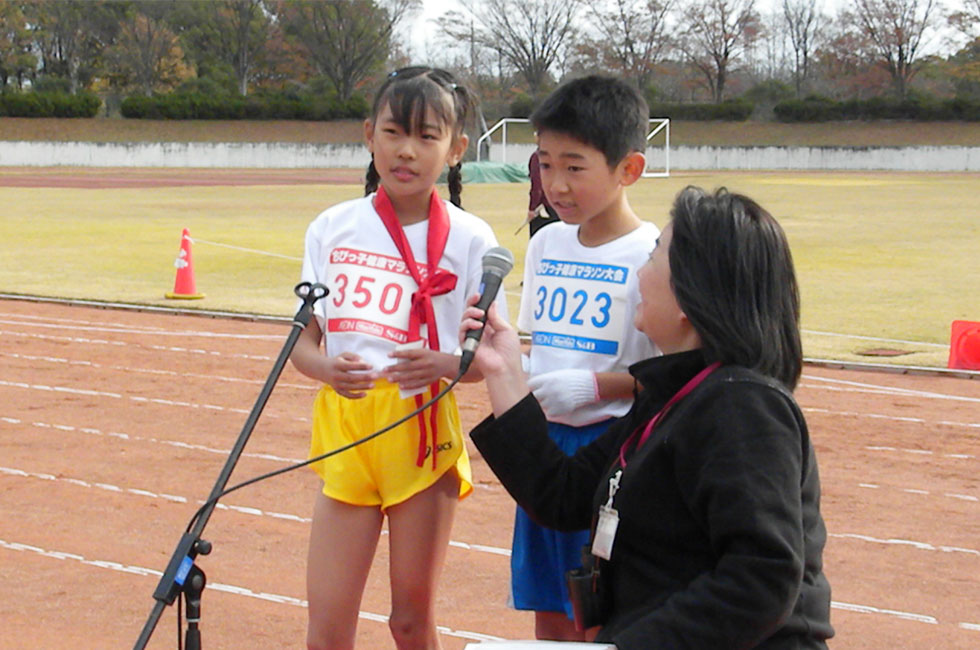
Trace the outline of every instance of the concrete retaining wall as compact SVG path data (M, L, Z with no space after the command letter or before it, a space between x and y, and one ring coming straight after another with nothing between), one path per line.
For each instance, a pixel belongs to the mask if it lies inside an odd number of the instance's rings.
M980 170L980 147L959 147L955 146L859 148L837 147L752 147L676 146L669 150L669 166L671 170L788 170L939 171L971 172ZM534 148L534 145L509 145L504 152L500 146L491 149L489 160L497 162L526 162ZM648 168L653 171L666 169L664 149L660 146L647 150Z
M364 145L336 145L289 143L107 143L2 141L0 145L0 166L171 167L262 168L364 168L371 159ZM671 148L669 158L670 170L844 170L943 171L980 172L980 147L899 147L877 148L813 147L698 147L681 146ZM534 145L509 145L505 151L499 146L491 148L489 160L499 162L526 162ZM647 151L650 170L663 170L665 166L664 150L660 147Z
M370 160L370 156L364 145L335 145L288 143L111 143L4 141L0 143L0 166L74 166L97 167L190 167L215 168L365 168Z

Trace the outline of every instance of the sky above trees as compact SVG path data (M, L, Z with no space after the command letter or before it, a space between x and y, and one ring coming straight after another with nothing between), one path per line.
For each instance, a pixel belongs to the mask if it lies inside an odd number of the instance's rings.
M428 54L437 55L435 49L430 44L434 43L439 30L437 19L447 11L458 10L462 7L460 0L421 0L421 9L403 25L403 34L410 43L415 55L424 56ZM834 13L842 7L853 4L853 0L818 0L818 4L825 12ZM782 0L756 0L755 4L758 12L767 13L779 10ZM950 11L961 11L969 0L944 0L943 5ZM950 48L941 38L930 44L927 53L939 53ZM944 35L960 46L964 44L964 39L954 30L943 29Z

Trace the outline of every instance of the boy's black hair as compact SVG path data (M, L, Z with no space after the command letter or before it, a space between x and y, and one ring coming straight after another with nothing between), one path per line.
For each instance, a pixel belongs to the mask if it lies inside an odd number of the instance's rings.
M610 168L615 167L629 154L635 151L643 153L646 149L646 138L649 128L649 108L644 98L632 85L615 77L592 75L566 82L550 94L532 114L530 120L537 133L552 131L570 136L602 152Z
M710 195L698 187L689 186L679 193L671 211L673 231L669 251L669 260L673 291L681 308L700 337L706 359L751 368L776 379L792 390L798 381L802 366L802 352L799 328L800 298L791 252L784 231L770 213L750 198L721 189Z
M451 129L454 142L463 135L469 113L475 102L474 96L447 71L426 66L410 66L390 73L376 95L371 112L371 120L375 122L383 106L388 105L397 124L408 133L417 133L422 131L426 110L431 107L440 120ZM447 180L451 203L461 208L462 177L461 162L450 168ZM365 196L377 190L380 178L372 160L366 173Z

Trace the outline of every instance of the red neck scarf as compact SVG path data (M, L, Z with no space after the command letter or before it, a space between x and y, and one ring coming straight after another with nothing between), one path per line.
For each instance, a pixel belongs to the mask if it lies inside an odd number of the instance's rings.
M414 280L419 289L411 295L408 341L419 341L421 325L427 325L428 348L439 351L439 343L436 317L432 302L432 297L450 292L456 287L457 275L437 268L443 255L449 232L449 219L445 204L434 189L430 195L426 249L426 274L422 277L401 223L398 218L393 206L383 187L378 188L374 201L374 206ZM438 402L430 408L430 417L432 466L435 470L438 445L436 432ZM417 465L422 466L427 450L427 435L424 415L420 411L418 418L420 437ZM429 385L432 396L439 392L439 381ZM421 406L424 401L421 394L415 396L417 406Z

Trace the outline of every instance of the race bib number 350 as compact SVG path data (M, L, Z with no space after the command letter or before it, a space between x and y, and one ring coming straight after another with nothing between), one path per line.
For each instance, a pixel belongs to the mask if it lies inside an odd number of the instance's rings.
M410 274L404 261L400 258L346 248L337 248L330 252L328 309L327 332L356 332L380 337L398 343L404 343L408 337L407 329L412 293L417 290L417 284ZM426 269L420 264L421 277L425 277Z
M629 270L622 266L544 259L539 262L536 270L533 319L534 323L533 344L611 355L617 355L620 335L626 320L626 283Z

